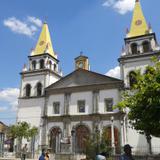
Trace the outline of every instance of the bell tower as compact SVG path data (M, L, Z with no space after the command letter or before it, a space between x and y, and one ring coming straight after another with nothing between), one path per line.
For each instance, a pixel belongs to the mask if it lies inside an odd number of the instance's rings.
M45 104L47 99L45 96L45 88L57 81L63 76L59 70L59 64L58 66L59 61L56 54L53 49L50 35L47 23L43 23L42 30L40 34L39 39L36 45L35 49L33 49L28 57L29 61L29 62L28 66L24 65L24 67L21 73L21 82L19 100L17 115L17 122L20 121L25 121L30 124L39 128L42 124L42 116L44 116L45 109ZM39 142L40 144L38 145L44 145Z
M88 57L87 57L81 54L83 53L81 51L80 56L76 57L75 60L75 69L79 69L79 68L87 70L90 70L90 67Z
M132 75L136 73L133 71L140 68L142 73L146 72L145 71L145 67L148 65L152 65L151 58L152 56L157 55L159 54L160 48L157 42L155 33L152 30L151 25L148 25L145 18L142 10L141 5L139 0L136 0L134 9L133 14L130 30L127 29L126 38L124 39L125 43L125 47L122 48L122 52L120 57L118 60L120 65L121 75L121 79L124 80L125 86L126 87L130 87L132 84L134 80Z
M43 95L44 91L44 88L48 87L51 84L55 82L61 78L61 76L62 76L58 66L59 61L57 58L57 56L53 49L50 35L47 23L44 23L42 29L42 30L37 43L35 49L32 50L28 58L29 58L29 65L27 68L26 66L24 67L22 72L21 73L22 77L21 92L20 97L24 97L28 96L31 97L35 97L38 95ZM29 85L30 85L30 94L28 93L27 95L27 90L26 86ZM41 87L41 94L38 93L38 89L39 91ZM39 85L39 90L38 88Z

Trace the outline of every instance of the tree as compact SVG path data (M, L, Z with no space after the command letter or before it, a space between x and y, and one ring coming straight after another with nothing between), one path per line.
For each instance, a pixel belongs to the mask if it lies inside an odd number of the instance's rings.
M157 58L153 57L152 60L154 64L153 66L148 66L146 67L146 71L143 75L140 70L137 70L135 75L136 81L136 83L128 90L124 91L124 93L122 97L122 101L118 103L117 107L121 110L124 110L124 108L129 108L128 118L129 118L131 126L135 129L139 131L139 133L144 134L148 143L149 147L149 152L152 153L151 142L151 136L153 136L160 137L160 63Z
M109 135L108 137L106 134L105 129L103 129L101 136L100 133L98 130L86 138L85 142L86 146L86 155L87 159L95 159L97 153L98 154L103 152L109 155L112 153L112 149L110 145Z
M10 126L8 132L10 133L8 133L11 137L16 138L18 142L18 144L17 148L19 152L22 146L22 139L24 138L28 140L31 138L32 141L33 137L35 140L35 137L38 133L38 129L36 127L32 127L32 128L29 126L31 125L26 122L18 122L17 124ZM34 145L33 143L32 145Z
M28 137L32 138L31 139L31 144L32 142L31 146L32 148L31 147L32 154L32 158L34 158L35 148L34 149L35 145L35 137L38 133L38 128L37 127L33 127L29 129L28 132Z

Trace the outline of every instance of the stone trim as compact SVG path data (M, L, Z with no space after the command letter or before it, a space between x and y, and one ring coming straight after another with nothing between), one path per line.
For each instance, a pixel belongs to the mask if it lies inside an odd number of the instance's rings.
M117 113L100 114L100 113L95 114L81 115L69 115L53 116L47 116L43 117L43 118L47 119L48 122L63 122L67 120L68 122L68 120L73 122L74 121L81 121L79 122L88 121L95 121L95 119L98 120L102 121L106 120L110 121L112 116L114 116L114 120L122 120L125 114L126 113L121 112L117 112Z
M154 50L154 52L142 54L138 54L134 55L123 56L118 59L118 62L122 62L122 61L135 58L146 57L159 56L160 55L160 51L156 51L156 53Z
M156 37L155 33L149 33L149 34L138 36L128 38L124 38L125 42L128 41L130 41L131 39L131 41L135 39L135 40L144 39L144 37L150 37L154 36L154 37L156 41Z
M46 95L54 94L65 93L77 92L90 91L96 90L99 89L97 90L113 89L122 89L124 85L123 86L123 81L119 82L121 81L119 81L115 82L102 84L95 84L89 85L79 86L73 87L59 88L49 89L49 87L46 91Z
M25 97L27 96L22 97L18 97L18 99L32 99L37 98L35 99L40 98L45 98L45 95L41 95L43 96L35 96Z
M59 60L47 53L43 53L43 54L31 56L28 56L28 57L31 61L32 57L42 57L49 56L50 57L58 62L59 62Z
M33 74L33 75L31 75L33 78L35 72L36 73L39 73L39 75L43 75L41 73L45 72L43 73L46 74L45 71L46 73L46 71L56 75L58 78L62 78L62 76L61 76L57 73L49 69L45 68L44 69L40 69L29 71L22 72L19 74L24 76L27 75L28 76L30 74ZM35 76L37 76L36 74Z

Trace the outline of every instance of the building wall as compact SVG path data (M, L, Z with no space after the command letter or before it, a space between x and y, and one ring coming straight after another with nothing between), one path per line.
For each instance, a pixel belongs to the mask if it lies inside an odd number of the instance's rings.
M121 67L121 70L124 70L120 73L123 73L122 77L120 78L124 79L124 84L125 82L126 87L129 87L130 83L129 85L129 74L132 70L133 71L140 69L143 74L145 72L145 68L149 65L153 65L153 63L151 61L151 57L145 57L143 58L136 58L128 60L126 60L126 61L123 65L123 67Z
M31 98L33 99L29 98L31 99L20 99L19 101L19 105L17 113L17 119L18 123L20 121L26 121L26 122L31 124L31 126L35 126L38 127L40 126L41 118L43 114L44 108L44 104L45 98Z
M99 93L99 113L106 113L105 108L105 103L104 102L106 98L113 98L113 106L117 104L120 100L119 90L117 89L109 89L107 90L101 90ZM112 111L114 111L115 112L119 110L116 109Z
M30 84L31 86L31 96L36 96L36 86L39 81L41 83L43 87L43 91L44 91L45 81L45 76L43 75L39 75L33 76L35 75L31 76L28 76L22 79L21 89L21 93L20 97L24 97L25 95L25 88L26 84Z
M92 92L90 91L91 92L86 92L72 93L71 96L70 106L70 110L69 110L71 115L75 115L80 114L78 115L83 114L91 114L92 112ZM85 113L79 113L78 110L77 101L79 100L85 100Z
M63 115L64 111L64 94L59 94L55 95L50 95L48 99L47 108L48 108L47 111L47 115L50 116L55 116ZM56 114L56 115L53 113L53 102L60 102L60 114Z
M72 115L87 115L93 113L93 92L91 91L84 91L86 92L81 92L71 93L69 105L69 114ZM47 105L48 109L47 114L49 116L55 116L63 115L64 113L64 98L65 94L54 94L49 96ZM116 105L120 99L120 97L118 89L110 89L106 90L101 90L99 91L98 106L98 113L104 114L102 113L108 113L106 112L105 111L105 99L108 98L113 98L113 105ZM84 100L85 102L85 113L79 113L78 110L77 101L80 100ZM53 102L60 102L60 114L56 114L56 115L53 113ZM118 111L117 109L113 111L115 112Z

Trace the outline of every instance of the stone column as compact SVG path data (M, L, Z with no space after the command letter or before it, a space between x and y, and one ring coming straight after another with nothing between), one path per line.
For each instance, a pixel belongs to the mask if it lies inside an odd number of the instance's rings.
M64 98L64 115L68 115L70 111L69 109L70 105L70 98L71 94L69 93L65 93Z
M99 91L93 91L92 96L92 108L93 106L92 112L94 113L98 113L99 112L98 103L99 95Z

